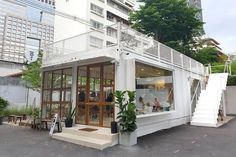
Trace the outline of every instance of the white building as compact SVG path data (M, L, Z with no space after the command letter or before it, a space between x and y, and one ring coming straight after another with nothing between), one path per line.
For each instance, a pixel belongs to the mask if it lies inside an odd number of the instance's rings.
M136 91L136 103L138 108L139 100L141 96L146 107L148 104L152 107L156 97L161 105L157 110L138 110L137 121L137 137L152 133L159 130L174 127L189 122L196 104L196 91L200 92L204 86L205 73L203 65L192 59L124 25L113 26L118 30L115 44L111 46L97 47L93 49L81 49L80 45L84 45L89 44L83 39L98 31L89 32L74 37L57 42L53 45L49 45L45 51L43 62L43 72L44 84L42 90L42 108L43 118L51 118L56 112L63 119L71 101L76 109L76 113L75 122L79 128L80 125L91 126L110 127L110 122L116 119L118 109L114 106L113 99L108 99L109 95L114 95L115 90L129 90ZM92 135L86 135L78 131L67 130L65 129L63 133L54 135L55 138L62 139L76 143L83 144L101 149L112 145L117 144L117 139L112 135L97 135L96 132ZM98 139L102 137L103 142L94 144L94 139ZM107 38L106 34L103 34L103 41ZM107 138L113 141L106 141L107 136L113 136ZM78 135L71 136L70 133L74 133ZM59 46L64 45L64 47Z
M100 30L95 33L91 34L85 40L91 44L87 44L90 48L97 47L102 47L108 45L115 44L115 38L117 37L117 33L116 28L112 27L112 25L118 22L122 22L124 24L128 24L128 15L130 11L132 11L135 4L135 0L88 0L84 1L72 0L60 0L56 2L56 13L60 13L55 15L55 41L59 41L63 39L94 30ZM104 35L108 36L104 39ZM102 28L106 27L106 29Z
M53 42L54 32L54 7L55 3L54 0L18 0L10 1L12 0L0 0L0 10L1 8L0 17L0 76L4 76L21 71L24 63L26 63L25 52L29 51L33 51L37 52L41 48L48 44Z

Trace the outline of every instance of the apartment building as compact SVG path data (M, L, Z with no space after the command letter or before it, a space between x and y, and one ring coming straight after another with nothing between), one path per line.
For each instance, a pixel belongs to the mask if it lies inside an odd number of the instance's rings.
M58 16L56 13L55 18L55 41L59 41L76 35L95 30L100 30L95 33L91 33L89 36L85 36L83 41L89 42L89 48L97 47L101 47L111 45L117 42L117 28L113 27L112 25L118 22L128 25L128 15L130 11L132 11L135 4L135 0L88 0L84 1L72 0L61 0L56 2L56 12L63 13L63 15ZM74 47L70 45L70 49L71 48ZM104 38L104 34L107 36Z
M189 5L192 6L193 6L199 9L203 9L202 8L201 0L188 0ZM203 20L202 10L197 16L200 20L201 19L202 22Z
M0 0L0 6L1 10L0 15L0 76L4 76L9 75L13 73L20 72L26 62L25 55L26 52L35 52L36 56L40 48L49 43L53 43L54 31L54 13L55 1L53 0Z

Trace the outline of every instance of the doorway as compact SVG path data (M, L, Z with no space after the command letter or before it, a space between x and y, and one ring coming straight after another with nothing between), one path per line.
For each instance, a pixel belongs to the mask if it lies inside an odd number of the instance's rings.
M76 123L79 124L91 125L95 126L110 127L110 122L114 120L114 65L109 63L103 63L99 64L90 65L82 66L78 66L77 87L77 101L76 106L77 110L76 115Z

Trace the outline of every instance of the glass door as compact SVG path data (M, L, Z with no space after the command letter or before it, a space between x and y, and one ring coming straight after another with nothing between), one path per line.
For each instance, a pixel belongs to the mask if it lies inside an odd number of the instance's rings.
M88 124L91 125L96 125L100 126L101 110L101 74L101 67L99 66L90 66L89 69L89 88L88 95L89 97L87 105L88 107Z
M114 65L110 64L106 64L101 64L91 65L78 67L77 90L77 106L76 119L76 123L88 125L110 127L110 122L114 120Z

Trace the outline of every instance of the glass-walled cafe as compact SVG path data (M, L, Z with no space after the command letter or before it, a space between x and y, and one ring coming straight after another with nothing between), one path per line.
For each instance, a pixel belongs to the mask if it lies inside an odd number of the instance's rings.
M115 116L115 106L114 102L115 82L120 80L115 80L115 64L111 64L110 62L96 64L79 66L76 67L77 73L75 73L76 77L73 77L72 68L68 68L51 70L45 70L43 73L42 102L42 118L52 118L55 113L58 113L61 118L64 118L72 99L72 87L76 87L76 112L75 123L78 124L90 125L106 127L110 127L110 122L114 120ZM135 62L135 80L134 80L136 91L136 106L137 114L143 115L152 113L167 112L175 109L174 99L173 72L168 70L146 64ZM76 78L76 81L72 80L72 78ZM76 84L72 83L76 82Z

